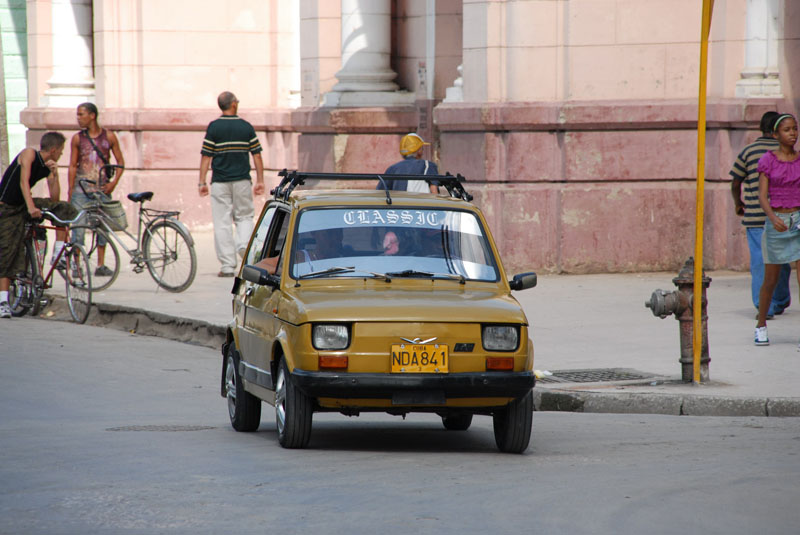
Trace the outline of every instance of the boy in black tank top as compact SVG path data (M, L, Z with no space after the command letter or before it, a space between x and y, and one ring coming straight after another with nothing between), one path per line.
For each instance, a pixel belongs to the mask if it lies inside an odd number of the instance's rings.
M8 296L11 277L24 270L24 225L27 217L40 218L42 209L52 210L60 219L73 219L78 213L69 203L59 201L60 193L57 162L63 152L65 141L64 136L57 132L48 132L42 137L39 152L29 147L20 152L5 172L0 183L0 318L11 317ZM46 177L50 195L49 199L32 197L31 190L36 183ZM65 230L58 230L55 253L60 252L58 244L63 244Z

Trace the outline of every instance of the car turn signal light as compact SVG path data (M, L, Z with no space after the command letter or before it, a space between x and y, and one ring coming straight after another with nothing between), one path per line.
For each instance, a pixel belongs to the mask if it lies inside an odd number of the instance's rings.
M514 357L488 357L486 361L486 370L503 371L513 371L514 365Z
M318 359L319 369L346 369L348 365L348 357L345 355L320 355Z

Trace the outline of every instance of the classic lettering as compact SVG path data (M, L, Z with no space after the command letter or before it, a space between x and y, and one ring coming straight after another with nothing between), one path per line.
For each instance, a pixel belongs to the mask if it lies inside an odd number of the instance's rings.
M403 225L425 227L440 227L440 213L435 211L407 210L398 211L393 210L350 210L342 212L342 219L345 226L364 225L384 226L391 225Z

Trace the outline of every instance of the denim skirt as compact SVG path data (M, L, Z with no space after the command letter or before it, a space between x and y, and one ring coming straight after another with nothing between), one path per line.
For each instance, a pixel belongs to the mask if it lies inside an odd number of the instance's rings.
M765 264L783 264L793 262L800 260L800 219L800 210L788 213L775 213L784 223L788 227L787 231L779 232L775 229L771 221L768 218L765 222L764 232L762 236L762 252Z

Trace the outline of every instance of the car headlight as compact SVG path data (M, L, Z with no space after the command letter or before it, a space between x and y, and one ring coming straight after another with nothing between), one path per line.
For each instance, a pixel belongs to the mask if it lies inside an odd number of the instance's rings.
M349 344L349 333L346 325L328 324L322 324L318 325L314 325L312 331L312 343L315 348L321 350L334 350L345 349Z
M484 349L492 351L512 351L517 349L519 340L518 327L506 325L484 325L482 331L482 341Z

